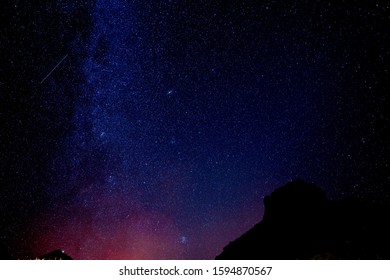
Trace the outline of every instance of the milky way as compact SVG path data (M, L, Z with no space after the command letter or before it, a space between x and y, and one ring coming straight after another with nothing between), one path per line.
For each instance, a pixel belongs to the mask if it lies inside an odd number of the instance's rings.
M388 178L385 171L388 161L388 142L385 137L388 126L387 104L389 47L386 42L389 4L356 4L352 6L332 2L251 3L208 1L203 3L172 1L149 3L121 0L33 3L11 0L2 13L4 26L1 36L1 50L6 54L1 58L0 87L2 97L2 147L2 191L1 241L13 250L16 257L29 258L60 248L76 259L213 259L228 242L242 234L261 219L263 197L279 186L297 177L319 184L332 199L352 194L373 199L381 196L381 187Z

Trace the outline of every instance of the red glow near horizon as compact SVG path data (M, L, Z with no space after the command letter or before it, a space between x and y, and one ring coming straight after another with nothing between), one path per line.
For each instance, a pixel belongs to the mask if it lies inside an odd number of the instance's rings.
M170 208L167 214L146 209L136 200L123 195L95 191L80 191L72 205L66 206L59 206L51 212L36 217L31 223L31 234L30 238L31 250L35 257L42 255L57 249L62 249L74 259L89 260L115 260L126 259L130 260L155 259L213 259L228 243L242 234L259 221L259 216L253 214L260 211L260 203L256 200L238 209L232 209L228 212L222 212L217 209L213 209L206 216L212 217L212 221L202 221L202 217L196 217L192 220L185 223L186 229L179 228ZM88 198L88 203L80 203L84 198ZM184 234L186 242L181 242Z

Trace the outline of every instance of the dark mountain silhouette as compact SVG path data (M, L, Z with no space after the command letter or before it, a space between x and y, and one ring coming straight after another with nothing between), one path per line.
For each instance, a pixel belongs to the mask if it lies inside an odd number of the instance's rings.
M35 258L37 260L73 260L73 258L68 255L62 250L58 249L46 254L40 256ZM0 243L0 260L8 260L17 259L13 256L12 256L4 245Z
M269 196L265 197L264 202L265 210L263 220L237 239L228 244L216 259L354 259L390 259L390 232L388 225L390 214L389 207L378 206L352 198L336 202L330 201L319 187L301 180L296 180L276 190Z
M65 254L65 252L61 250L56 250L41 256L36 259L45 260L72 260L72 259L69 255Z

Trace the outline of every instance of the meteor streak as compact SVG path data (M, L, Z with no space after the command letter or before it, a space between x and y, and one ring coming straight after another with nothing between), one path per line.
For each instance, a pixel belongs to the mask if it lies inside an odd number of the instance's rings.
M67 58L68 54L66 54L58 63L48 74L44 77L40 83L41 85L56 69L56 67L57 69L59 65Z

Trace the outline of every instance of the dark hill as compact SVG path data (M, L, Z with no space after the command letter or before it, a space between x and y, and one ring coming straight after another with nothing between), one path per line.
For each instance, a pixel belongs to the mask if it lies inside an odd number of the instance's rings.
M315 185L301 180L297 180L275 190L270 196L265 197L264 202L265 210L263 220L237 239L228 244L216 259L353 259L390 259L390 231L387 225L389 218L389 207L380 207L353 199L348 199L337 202L330 201L322 190Z
M39 257L38 258L38 259L43 260L72 260L72 259L69 255L65 254L65 252L61 250L56 250L46 254Z

